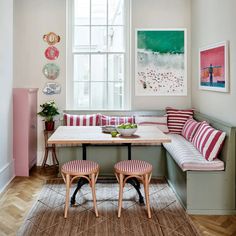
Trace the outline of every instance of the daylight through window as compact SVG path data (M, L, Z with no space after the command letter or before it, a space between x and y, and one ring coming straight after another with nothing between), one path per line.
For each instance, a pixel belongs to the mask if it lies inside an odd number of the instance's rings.
M71 99L73 109L124 109L127 90L128 86L127 83L128 59L128 39L127 34L128 20L127 13L129 8L126 0L74 0L72 10L72 32L71 30L72 42L71 52L73 66L71 76L73 78L70 85Z

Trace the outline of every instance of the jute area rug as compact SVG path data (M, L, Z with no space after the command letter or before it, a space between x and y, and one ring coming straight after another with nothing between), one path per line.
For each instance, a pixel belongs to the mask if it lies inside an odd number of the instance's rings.
M138 194L128 183L124 189L123 207L120 220L117 218L118 200L118 184L114 183L97 183L96 188L97 200L99 215L97 219L93 211L92 195L88 185L83 186L77 195L77 206L69 208L68 216L67 220L63 218L65 195L65 185L61 179L47 181L37 201L26 218L24 223L18 232L17 236L50 236L70 236L78 235L83 236L118 236L122 235L131 236L153 236L174 235L178 236L182 235L191 236L200 235L190 219L176 198L174 193L165 181L155 181L150 184L150 201L152 216L151 220L147 218L146 207L142 206L138 203ZM75 189L76 185L73 185L71 193Z

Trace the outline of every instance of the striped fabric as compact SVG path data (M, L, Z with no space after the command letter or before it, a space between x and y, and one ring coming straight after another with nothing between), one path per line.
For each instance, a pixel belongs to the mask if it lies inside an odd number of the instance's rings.
M100 124L101 126L110 125L119 125L123 123L134 123L134 118L133 116L127 117L115 117L111 116L101 115L100 118Z
M215 159L219 153L223 145L224 140L226 135L223 131L217 130L212 127L205 121L203 121L199 127L193 138L192 142L193 144L205 158L206 160L211 161Z
M171 143L163 143L163 145L168 152L183 171L193 170L202 171L224 170L224 162L218 159L216 159L210 162L205 159L193 145L192 143L187 141L185 138L180 135L176 134L168 134L168 136L172 139Z
M182 130L183 127L185 123L188 119L193 117L193 110L191 109L184 110L180 110L172 108L167 107L166 109L167 117L168 115L167 122L168 128L170 133L172 133L181 134Z
M85 160L75 160L68 162L64 164L63 163L62 169L61 169L63 173L70 173L70 174L74 173L75 175L79 173L81 174L86 173L91 173L95 171L99 166L96 162Z
M99 121L99 114L80 115L76 115L66 114L65 112L64 117L64 124L67 126L97 126Z
M152 165L145 161L141 160L123 160L125 161L121 161L115 164L114 168L119 171L126 172L127 174L138 173L148 173L152 171Z
M188 119L183 127L182 132L182 136L187 139L187 140L191 142L193 138L194 135L199 127L201 123L202 122L197 122L197 121L191 118L189 119Z
M148 125L149 126L155 126L163 132L166 133L170 132L169 131L167 125L167 116L135 116L135 123L142 126Z

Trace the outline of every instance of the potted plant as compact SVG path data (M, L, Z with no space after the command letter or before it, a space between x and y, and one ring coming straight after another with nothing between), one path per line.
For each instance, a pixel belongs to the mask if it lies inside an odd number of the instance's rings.
M47 131L51 131L54 130L54 116L59 115L58 108L55 103L54 101L49 101L39 106L43 109L41 111L37 113L39 115L43 117L44 117L45 124L45 128Z

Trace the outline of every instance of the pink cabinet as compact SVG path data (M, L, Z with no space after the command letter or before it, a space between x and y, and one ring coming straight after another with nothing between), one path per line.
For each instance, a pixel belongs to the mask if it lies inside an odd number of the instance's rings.
M14 88L13 91L13 155L15 162L15 176L29 176L29 170L36 164L37 160L37 93L38 89L34 88Z

